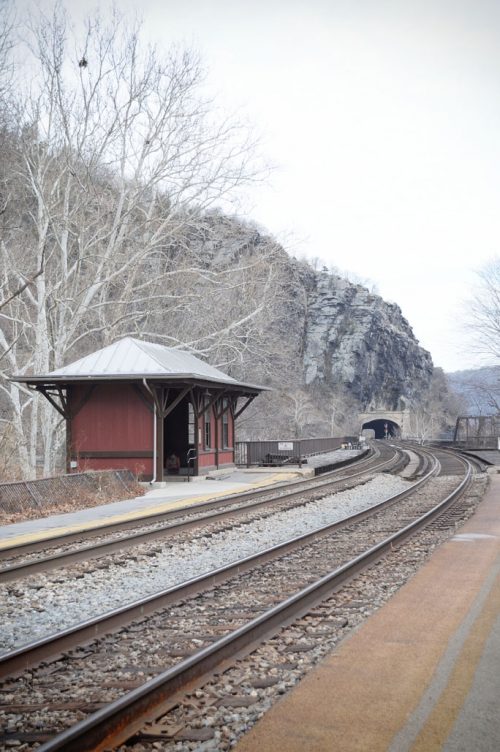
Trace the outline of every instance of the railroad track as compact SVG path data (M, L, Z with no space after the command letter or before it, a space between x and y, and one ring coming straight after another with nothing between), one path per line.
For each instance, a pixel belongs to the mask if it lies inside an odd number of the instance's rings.
M30 575L48 571L82 561L87 561L140 545L202 528L208 524L225 523L253 514L263 516L272 514L274 510L287 507L325 495L366 474L390 470L394 472L403 466L404 450L383 444L380 448L375 448L369 457L364 458L348 469L332 471L318 478L299 481L269 490L249 492L191 506L188 510L175 510L158 515L162 521L128 535L118 534L131 527L141 525L142 520L130 521L105 526L98 531L94 530L77 533L64 534L52 540L23 543L0 550L0 562L4 563L0 571L0 583L7 583ZM88 539L104 533L104 537L89 545ZM50 554L43 556L37 556L41 551L45 552L49 544ZM75 547L67 548L73 541L82 544ZM165 524L162 520L175 520Z
M168 610L147 618L143 609L139 620L119 635L106 636L99 643L87 645L83 651L24 673L20 678L8 680L1 691L10 698L10 714L37 713L37 706L44 705L44 732L32 728L26 718L29 739L26 744L43 741L63 726L75 723L80 713L91 710L125 691L141 671L150 681L115 700L45 744L39 749L100 749L118 744L144 726L144 713L147 709L153 718L161 714L178 688L213 669L236 652L250 649L253 644L308 610L355 573L444 511L470 482L472 469L469 464L463 478L437 477L442 466L435 459L424 481L419 482L418 493L384 503L374 514L350 521L341 528L332 526L275 552L272 558L252 561L252 568L226 580L230 572L221 573L222 580L218 587L193 598L193 590L178 591ZM67 700L67 693L75 684L75 671L80 681L90 682L85 703L77 699ZM124 671L128 658L131 641L134 645L134 671ZM6 716L9 729L9 709L0 697L0 711ZM38 704L29 701L35 685L41 698ZM158 650L158 645L173 645L173 655ZM197 644L201 649L179 663L178 657L192 652ZM3 661L8 673L17 668ZM12 731L12 739L21 739L18 731ZM436 505L435 494L440 494L442 500ZM141 609L147 604L135 604Z

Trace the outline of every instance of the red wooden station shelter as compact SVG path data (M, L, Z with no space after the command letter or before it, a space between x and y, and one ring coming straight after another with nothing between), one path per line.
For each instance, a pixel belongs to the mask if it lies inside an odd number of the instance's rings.
M235 420L265 387L239 382L187 352L132 338L126 337L71 364L45 375L14 377L15 381L21 382L42 393L66 419L67 433L67 471L73 471L127 468L144 480L164 481L175 475L202 475L214 470L234 466Z

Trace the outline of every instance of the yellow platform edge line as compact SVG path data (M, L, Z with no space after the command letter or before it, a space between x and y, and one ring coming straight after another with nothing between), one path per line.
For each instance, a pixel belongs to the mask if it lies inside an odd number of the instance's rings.
M500 614L500 577L497 576L485 603L470 630L448 682L426 722L420 730L411 748L411 752L440 752L445 744L462 709L475 677L476 671L492 629Z
M82 521L75 523L0 539L0 551L22 544L53 539L73 532L83 532L100 528L110 524L140 519L146 519L166 511L178 509L199 503L229 496L247 491L251 488L255 489L275 483L279 480L285 480L296 477L297 473L277 473L266 480L240 486L230 491L223 491L216 493L189 497L172 501L164 501L160 504L129 511L125 513L119 513L94 520Z

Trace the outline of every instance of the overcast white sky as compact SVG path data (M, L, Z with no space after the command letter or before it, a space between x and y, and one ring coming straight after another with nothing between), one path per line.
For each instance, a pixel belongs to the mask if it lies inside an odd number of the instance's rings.
M248 0L121 0L119 8L136 8L144 17L148 34L165 46L174 40L199 48L209 70L209 80L227 107L241 107L264 135L263 149L277 167L267 184L249 196L247 214L280 238L294 237L294 252L319 258L376 285L381 296L399 304L423 346L431 351L435 364L449 371L483 364L471 354L457 323L466 312L464 306L476 269L500 251L500 0Z

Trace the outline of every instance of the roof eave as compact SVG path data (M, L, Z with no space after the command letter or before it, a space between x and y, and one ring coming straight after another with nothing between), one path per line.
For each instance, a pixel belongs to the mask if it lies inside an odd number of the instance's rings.
M126 382L141 382L145 379L149 381L191 383L195 386L205 387L215 385L232 390L248 390L256 393L264 391L272 391L269 387L235 381L228 381L192 374L174 374L170 375L164 374L113 374L109 375L58 375L11 377L9 381L31 385L58 385L97 382L119 381Z

